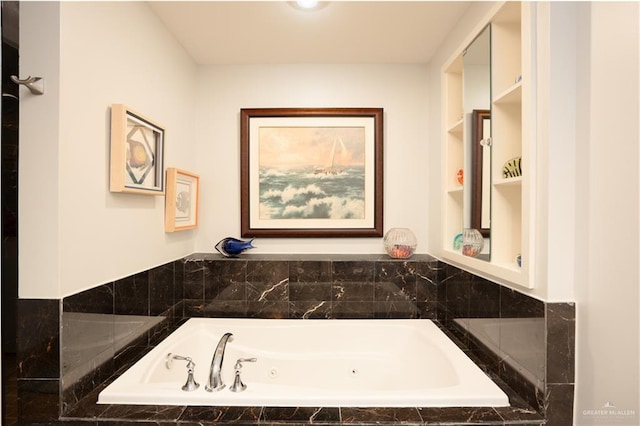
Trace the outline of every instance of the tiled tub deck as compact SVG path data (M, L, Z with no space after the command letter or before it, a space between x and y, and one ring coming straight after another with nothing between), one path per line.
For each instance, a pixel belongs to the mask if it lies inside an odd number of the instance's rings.
M404 408L312 407L217 407L175 406L96 405L97 396L111 380L101 385L89 394L61 420L70 422L83 421L93 425L114 424L129 424L128 422L147 421L151 424L165 424L194 425L221 424L254 425L258 424L273 425L281 424L286 425L318 424L325 425L369 425L392 424L415 425L516 425L537 426L545 424L543 417L498 377L488 372L492 378L509 396L511 407L469 407L435 408L424 407ZM482 362L467 350L468 355L481 366ZM463 350L464 347L455 336L449 335Z
M83 425L164 424L432 424L571 425L573 393L573 350L574 304L556 303L548 304L460 270L426 255L414 256L406 261L394 260L382 255L247 255L237 259L227 259L211 254L195 254L186 258L68 297L63 300L21 300L19 308L30 313L20 316L18 359L19 412L21 424L79 424ZM254 407L240 408L96 405L97 394L113 379L188 317L318 318L328 319L355 318L428 318L436 321L446 333L495 379L510 397L511 407L483 408L338 408ZM469 324L478 319L514 319L532 320L544 325L544 337L530 339L534 346L525 354L509 353L509 347L497 347L488 339L476 339ZM72 318L96 315L116 318L149 317L148 331L142 337L122 339L128 332L114 326L112 335L100 336L90 350L78 351L78 338L85 346L87 336ZM522 328L518 334L531 333Z

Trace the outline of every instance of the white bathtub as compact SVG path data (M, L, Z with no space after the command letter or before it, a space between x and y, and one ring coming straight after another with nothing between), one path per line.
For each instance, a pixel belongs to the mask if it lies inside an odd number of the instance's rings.
M479 368L430 320L297 320L192 318L188 321L100 393L98 404L197 405L206 406L394 407L509 406L506 394ZM205 390L213 354L220 337L227 332L233 333L233 340L227 343L221 374L227 386L222 391L210 393ZM201 386L191 393L180 390L187 377L186 362L175 360L170 370L166 368L165 361L168 353L191 357L195 363L195 379ZM237 359L257 357L257 363L243 363L241 378L248 388L243 392L235 393L229 390L234 378L234 365Z

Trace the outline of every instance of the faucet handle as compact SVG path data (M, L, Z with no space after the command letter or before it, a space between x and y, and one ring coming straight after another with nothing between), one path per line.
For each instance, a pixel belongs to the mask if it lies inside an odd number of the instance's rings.
M198 389L199 385L194 378L194 369L196 364L193 361L191 357L187 357L170 353L168 353L165 358L165 367L170 370L172 367L173 360L178 360L187 361L187 368L188 376L187 381L183 387L182 385L182 391L193 391Z
M237 372L238 371L242 368L242 362L257 362L257 358L253 357L255 358L239 358L236 363L234 368Z
M171 369L173 364L173 360L180 360L187 361L188 363L187 368L191 368L195 367L195 363L193 363L192 358L170 353L168 353L165 358L165 366L167 369Z
M242 362L256 362L258 358L241 358L237 360L234 368L235 370L235 376L233 385L230 387L230 391L235 392L240 392L244 391L247 387L242 381L240 377L240 371L242 367Z

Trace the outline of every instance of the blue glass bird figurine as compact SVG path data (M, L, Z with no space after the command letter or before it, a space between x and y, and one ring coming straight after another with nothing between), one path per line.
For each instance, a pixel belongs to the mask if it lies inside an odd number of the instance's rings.
M230 237L226 237L219 242L215 245L215 249L219 252L226 257L235 257L244 251L256 247L252 245L253 239L246 241Z

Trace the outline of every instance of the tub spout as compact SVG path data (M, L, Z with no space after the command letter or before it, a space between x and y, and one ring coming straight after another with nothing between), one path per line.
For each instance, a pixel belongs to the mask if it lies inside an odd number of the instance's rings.
M225 333L221 338L218 343L213 356L210 371L209 379L207 384L205 387L206 391L211 392L216 392L222 390L226 385L222 382L221 372L225 349L228 341L233 341L233 333Z

